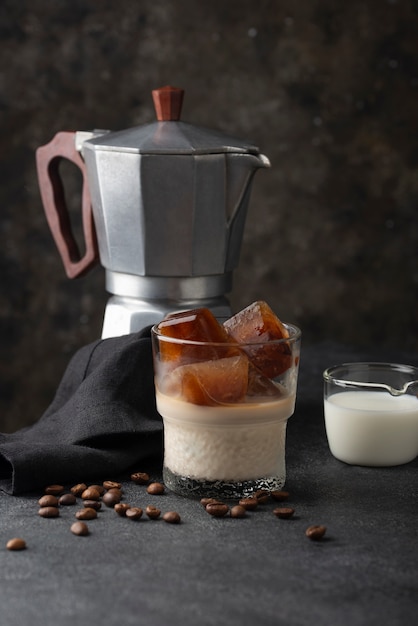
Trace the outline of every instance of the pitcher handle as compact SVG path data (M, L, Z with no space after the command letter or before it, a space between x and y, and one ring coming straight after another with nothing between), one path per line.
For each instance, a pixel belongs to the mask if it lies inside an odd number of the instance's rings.
M83 160L75 145L75 132L62 131L57 133L53 139L47 144L38 148L36 154L37 172L41 196L47 220L60 255L68 278L76 278L86 273L97 261L99 256L96 232L94 223L85 165ZM85 253L81 257L72 229L64 192L64 188L59 171L59 164L62 159L67 159L76 165L81 171L83 179L82 196L82 220L85 245Z

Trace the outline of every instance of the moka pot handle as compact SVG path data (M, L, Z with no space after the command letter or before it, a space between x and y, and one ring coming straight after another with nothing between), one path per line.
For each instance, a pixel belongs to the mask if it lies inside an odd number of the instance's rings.
M36 152L37 173L41 196L48 223L60 255L67 275L70 279L82 276L97 262L99 256L97 240L87 179L85 164L75 145L75 132L62 131L57 133L53 139L47 144L38 148ZM82 196L82 220L85 245L85 254L81 255L72 229L62 181L59 170L59 164L62 159L67 159L76 165L81 171L83 179Z

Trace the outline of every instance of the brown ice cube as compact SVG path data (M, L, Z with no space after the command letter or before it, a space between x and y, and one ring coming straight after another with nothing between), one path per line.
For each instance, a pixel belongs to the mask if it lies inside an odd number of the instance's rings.
M178 365L193 362L205 361L239 353L233 348L228 348L228 355L224 349L209 345L197 345L181 343L181 340L200 342L209 342L225 344L229 343L230 339L223 325L219 323L210 310L206 308L200 308L171 314L158 324L158 329L160 334L178 341L160 341L160 360L169 362L173 365Z
M259 398L281 398L284 394L283 388L281 388L271 380L265 376L250 362L249 363L247 395L249 401L253 401Z
M227 404L241 402L246 393L248 384L248 371L249 361L245 355L241 355L203 362L181 365L170 372L161 382L161 389L163 393L194 404L211 406L219 404Z
M288 369L292 364L292 357L290 345L285 341L276 341L287 339L289 335L288 331L266 302L262 301L256 301L232 317L224 323L224 327L231 338L238 343L245 344L244 349L250 360L263 375L269 378L274 378ZM251 344L259 344L252 347Z

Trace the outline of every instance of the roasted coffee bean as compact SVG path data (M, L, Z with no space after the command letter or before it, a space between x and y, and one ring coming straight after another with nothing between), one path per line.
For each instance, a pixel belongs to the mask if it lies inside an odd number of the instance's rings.
M288 519L293 516L295 511L293 508L289 507L278 507L273 510L274 515L279 518L284 519Z
M256 491L253 495L257 500L258 502L262 504L268 502L271 498L271 494L269 491L260 489Z
M73 495L77 497L80 497L85 490L87 489L87 485L84 483L81 483L74 485L70 490Z
M98 491L100 495L100 496L104 494L106 490L102 484L92 484L94 485L89 485L88 488L94 489Z
M214 498L202 498L200 501L200 502L205 509L208 504L222 504L224 503L219 500Z
M50 495L58 496L62 494L64 491L64 486L56 484L52 485L49 485L49 486L45 488L45 494Z
M161 511L157 507L150 505L148 505L145 510L146 515L151 519L157 519L160 517Z
M11 551L15 551L22 550L26 548L26 543L24 539L20 538L12 538L7 542L6 547L7 549Z
M126 510L125 516L130 519L133 520L138 520L142 517L143 513L142 509L138 507L130 507L130 508Z
M84 508L79 510L75 513L75 517L80 520L91 520L97 518L97 512L95 509L91 508Z
M70 493L67 493L60 496L59 500L59 504L65 506L70 506L75 504L77 500L74 494Z
M206 511L211 515L215 517L223 517L227 514L229 510L229 506L227 504L219 503L209 503L205 508Z
M70 529L73 534L80 536L87 536L89 533L89 529L86 523L85 523L81 521L77 521L72 524Z
M274 500L279 501L283 501L288 500L290 495L289 492L281 490L276 490L271 492L271 496Z
M50 495L43 495L38 501L39 506L42 507L49 507L47 506L57 507L59 502L58 498L56 496Z
M83 502L83 506L86 508L91 508L97 511L99 511L100 510L102 505L100 501L98 500L84 500Z
M98 489L97 489L93 487L89 487L85 490L84 490L81 496L83 500L99 500L101 495Z
M103 484L104 489L108 490L114 488L120 489L122 488L122 484L118 482L107 480L109 481L104 481Z
M231 508L230 513L230 517L235 518L242 518L246 516L247 512L246 508L241 505L235 505Z
M248 498L244 498L240 499L239 504L248 510L254 510L258 507L258 502L257 498L253 497L246 497Z
M127 516L126 515L127 510L130 509L130 505L129 505L126 503L117 503L114 505L114 509L117 514L123 517Z
M326 532L326 527L322 525L311 525L313 526L309 526L306 530L305 533L308 538L312 540L318 540L322 539Z
M131 475L131 480L136 484L144 485L148 483L150 479L149 475L147 473L143 472L136 472L132 474Z
M178 524L181 522L181 518L179 514L177 512L173 511L169 511L169 512L164 513L162 517L165 522L173 524Z
M38 512L38 513L41 517L48 518L55 518L59 516L59 509L56 507L51 506L47 506L45 507L41 507Z
M152 482L154 483L149 484L147 488L147 493L153 495L160 495L164 493L165 489L164 485L162 483L156 482Z
M108 507L113 507L118 503L120 502L121 498L121 494L119 490L112 491L112 490L105 493L102 498L102 502Z

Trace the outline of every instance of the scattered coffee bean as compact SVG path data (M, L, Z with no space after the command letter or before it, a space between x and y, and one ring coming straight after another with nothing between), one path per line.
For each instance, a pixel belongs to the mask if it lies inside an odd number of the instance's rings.
M59 500L59 504L65 506L70 506L75 504L77 500L74 494L70 493L67 493L60 496Z
M84 490L81 496L83 500L99 500L101 495L99 491L99 490L94 487L89 487L85 490Z
M100 496L102 496L105 492L106 490L103 484L92 484L94 485L89 485L88 488L94 489L98 491Z
M98 500L84 500L83 502L83 506L86 508L92 508L98 511L100 510L102 505L100 501Z
M136 484L144 485L148 483L150 479L149 475L147 473L143 472L136 472L132 474L131 475L131 480Z
M49 486L45 488L45 494L50 495L58 496L62 494L64 491L64 486L56 484Z
M127 510L131 507L126 503L117 503L114 505L114 509L117 514L125 518Z
M271 494L270 492L266 490L261 489L256 491L253 495L257 500L259 504L260 503L263 504L267 502L271 499Z
M229 510L229 506L227 504L219 503L209 503L205 508L206 511L211 515L215 517L223 517L227 514Z
M288 500L290 495L289 492L281 490L276 490L271 492L271 496L274 500L279 501L283 501Z
M89 529L86 523L85 523L81 521L77 521L72 524L70 529L73 534L80 536L87 536L89 533Z
M257 498L253 497L246 497L248 498L244 498L240 499L239 504L248 510L254 510L257 508L258 504Z
M26 543L24 539L20 538L12 538L7 542L6 547L7 549L11 551L15 551L22 550L26 548Z
M235 505L231 508L230 513L230 517L235 518L242 518L246 516L247 512L246 508L241 505Z
M91 520L97 518L97 512L95 509L91 508L85 508L81 509L75 513L75 517L80 520Z
M112 489L104 494L102 498L102 502L108 507L113 507L118 503L120 502L121 498L121 492L118 490L113 491Z
M59 502L58 498L56 496L52 495L43 495L38 501L39 506L42 507L49 507L47 506L57 507Z
M41 507L38 512L38 513L41 517L48 518L55 518L59 516L59 509L56 507L51 506L47 506L45 507Z
M200 501L200 502L205 509L208 504L222 504L224 503L219 500L214 498L202 498Z
M114 481L104 481L103 484L104 489L108 490L113 488L122 489L122 484L118 482Z
M130 507L130 508L126 510L125 516L130 519L133 520L138 520L142 517L143 513L142 509L138 507Z
M280 508L275 508L273 512L276 517L283 519L288 519L293 516L295 511L293 508L289 507L278 507Z
M305 533L308 538L312 540L318 540L322 539L326 532L326 527L322 525L312 525L306 529Z
M179 524L181 521L180 515L176 512L174 511L170 511L163 514L163 520L168 523L175 524Z
M70 490L73 495L77 497L80 497L85 490L87 489L87 485L84 483L81 483L74 485Z
M161 513L160 509L154 506L150 505L148 505L145 510L146 515L151 519L155 520L159 518Z
M156 482L152 482L154 483L149 484L147 488L147 493L153 495L160 495L164 493L165 489L164 485L162 483Z

